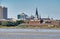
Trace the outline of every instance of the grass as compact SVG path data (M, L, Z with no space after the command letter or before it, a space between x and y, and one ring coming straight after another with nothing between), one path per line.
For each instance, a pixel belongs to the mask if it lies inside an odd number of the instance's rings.
M46 26L48 25L40 26L32 26L22 25L24 26L18 25L20 26L9 26L11 27L5 26L0 26L0 28L21 28L19 29L23 28L32 29L60 29L60 26Z
M18 26L15 28L23 28L34 29L60 29L60 26L49 26L51 27L45 26Z
M0 28L17 28L13 26L7 27L9 26L1 26L0 24Z

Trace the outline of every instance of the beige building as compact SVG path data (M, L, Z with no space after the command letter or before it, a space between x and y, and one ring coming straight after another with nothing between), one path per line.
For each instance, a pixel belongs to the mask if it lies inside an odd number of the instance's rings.
M3 10L1 6L0 7L0 19L3 19Z

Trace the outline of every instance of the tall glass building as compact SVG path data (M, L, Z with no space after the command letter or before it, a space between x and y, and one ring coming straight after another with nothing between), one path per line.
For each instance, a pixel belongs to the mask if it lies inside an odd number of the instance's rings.
M27 16L26 14L22 13L18 15L17 14L17 18L21 20L25 20Z
M0 19L7 19L7 8L5 7L0 6Z

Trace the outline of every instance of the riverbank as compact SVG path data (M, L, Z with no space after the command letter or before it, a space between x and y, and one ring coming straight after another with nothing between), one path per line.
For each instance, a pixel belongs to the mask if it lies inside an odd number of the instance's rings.
M0 28L6 28L17 29L60 29L60 26L8 26L10 27L6 26L0 26Z

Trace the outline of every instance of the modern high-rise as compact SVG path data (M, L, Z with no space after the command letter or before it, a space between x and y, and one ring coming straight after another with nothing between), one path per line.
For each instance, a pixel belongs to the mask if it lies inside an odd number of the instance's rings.
M17 18L21 20L25 20L27 17L28 16L24 13L20 13L22 14L17 15Z
M7 19L7 8L5 7L0 6L0 19Z

